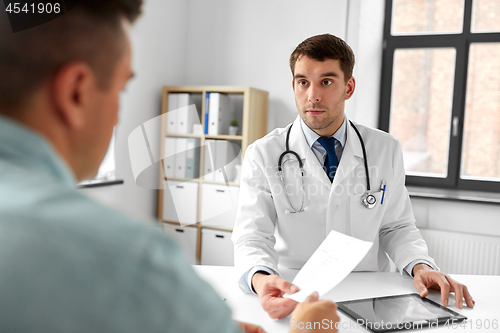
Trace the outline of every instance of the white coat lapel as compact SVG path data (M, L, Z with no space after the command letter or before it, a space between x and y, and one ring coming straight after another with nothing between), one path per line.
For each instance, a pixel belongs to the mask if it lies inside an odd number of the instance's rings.
M303 132L301 127L300 116L299 114L294 122L291 130L290 137L290 149L295 150L299 155L304 163L304 169L307 177L312 177L318 180L330 190L332 185L325 172L322 165L319 162L309 146L306 140Z
M332 185L334 190L349 174L353 172L363 158L362 147L359 139L355 131L352 127L348 119L347 118L346 129L347 135L346 142L338 168L336 172L334 180Z
M307 157L310 150L307 143L301 128L300 119L298 115L294 122L290 133L289 144L289 149L295 151L300 157L304 161Z

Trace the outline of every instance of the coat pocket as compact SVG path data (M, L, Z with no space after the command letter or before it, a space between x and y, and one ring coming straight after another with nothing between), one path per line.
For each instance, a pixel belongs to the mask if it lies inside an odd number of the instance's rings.
M380 225L382 220L385 209L385 205L381 204L382 195L382 191L370 193L376 198L375 204L372 208L368 208L363 204L362 200L364 193L360 195L351 195L349 208L350 210L350 223L352 236L362 240L373 242L378 239Z

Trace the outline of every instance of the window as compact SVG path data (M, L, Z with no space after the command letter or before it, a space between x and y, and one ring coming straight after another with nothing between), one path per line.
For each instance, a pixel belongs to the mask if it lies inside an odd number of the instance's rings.
M381 106L379 127L395 136L402 145L408 185L487 191L500 191L500 0L387 0L384 30L384 49L382 75Z
M90 180L86 180L81 182L76 185L80 188L93 187L121 184L124 182L121 180L117 180L115 173L115 129L114 131L108 149L105 156L102 161L97 174L96 177Z

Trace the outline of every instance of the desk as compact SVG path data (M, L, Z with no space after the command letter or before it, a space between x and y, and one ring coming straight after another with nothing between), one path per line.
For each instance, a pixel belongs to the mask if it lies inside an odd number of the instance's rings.
M441 326L437 329L427 329L419 332L500 332L500 276L451 275L453 278L467 285L476 303L475 309L456 309L454 301L454 295L450 295L450 309L462 314L468 318L466 327L458 327L454 328ZM270 319L261 307L258 297L254 295L245 294L239 289L235 272L233 267L205 266L193 266L199 275L209 282L219 294L227 299L227 303L232 310L234 319L259 325L270 333L289 332L289 317L279 320ZM340 301L372 297L385 296L410 293L416 292L411 279L403 277L397 273L363 272L356 272L351 274L335 288L322 298L334 301ZM339 332L367 332L364 328L356 327L356 323L339 311L342 326ZM298 270L283 270L279 271L286 280L292 281ZM428 298L440 304L440 294L436 291L432 291ZM498 327L493 329L493 320L496 320Z

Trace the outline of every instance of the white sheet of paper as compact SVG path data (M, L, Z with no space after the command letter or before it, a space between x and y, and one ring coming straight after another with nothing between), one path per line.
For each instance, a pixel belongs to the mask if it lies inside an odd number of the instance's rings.
M370 249L373 243L357 239L332 230L322 243L305 264L296 276L292 283L299 287L299 291L293 294L286 294L283 296L294 300L298 302L303 302L312 292L317 291L320 297L328 292L342 281L358 264L366 255Z

